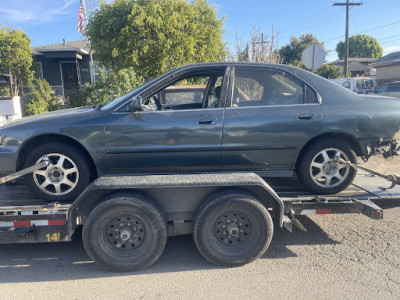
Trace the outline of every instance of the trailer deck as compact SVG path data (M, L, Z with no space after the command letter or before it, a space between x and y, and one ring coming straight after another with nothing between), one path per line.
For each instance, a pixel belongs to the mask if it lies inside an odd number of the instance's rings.
M270 178L266 179L267 183L272 187L284 202L292 202L305 201L317 198L326 201L342 201L354 199L368 200L369 199L384 206L394 200L400 199L400 186L385 191L379 188L389 186L388 181L363 171L359 171L353 183L345 190L337 194L333 195L318 196L308 193L296 178ZM45 207L53 207L53 204L40 199L31 192L22 179L13 184L6 184L0 185L0 211L12 207L34 207L38 206ZM63 207L68 207L70 204L64 204Z

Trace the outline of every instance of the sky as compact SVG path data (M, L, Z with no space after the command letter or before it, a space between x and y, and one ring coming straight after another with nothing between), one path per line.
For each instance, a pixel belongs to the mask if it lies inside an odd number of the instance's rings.
M327 61L337 60L336 45L340 40L344 40L345 26L345 7L331 6L335 2L346 2L344 0L209 0L209 3L215 6L219 18L225 18L223 39L232 50L237 37L243 41L249 40L253 24L266 35L270 35L273 27L279 38L279 47L288 44L292 35L298 37L302 34L312 33L320 42L324 42L326 50L328 50ZM54 43L61 43L64 37L68 42L85 38L77 31L79 0L0 0L0 26L8 26L14 29L20 28L30 37L32 46L39 46ZM353 7L350 11L350 35L363 33L375 37L384 49L384 55L400 50L400 0L364 0L362 5ZM87 0L86 5L89 12L98 5L99 0ZM359 2L359 0L351 0L351 2Z

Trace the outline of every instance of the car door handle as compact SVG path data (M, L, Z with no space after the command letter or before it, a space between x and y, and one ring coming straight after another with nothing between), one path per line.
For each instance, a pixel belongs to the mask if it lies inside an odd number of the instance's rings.
M298 114L297 117L300 120L308 120L312 119L313 115L312 113L300 113L302 114Z
M214 125L215 123L215 119L202 119L198 121L197 124L202 125Z

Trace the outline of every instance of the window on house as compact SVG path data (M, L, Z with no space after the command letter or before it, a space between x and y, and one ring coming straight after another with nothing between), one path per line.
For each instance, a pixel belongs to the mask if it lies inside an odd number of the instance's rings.
M42 64L41 62L33 62L32 66L34 73L34 77L39 79L43 79L43 75Z

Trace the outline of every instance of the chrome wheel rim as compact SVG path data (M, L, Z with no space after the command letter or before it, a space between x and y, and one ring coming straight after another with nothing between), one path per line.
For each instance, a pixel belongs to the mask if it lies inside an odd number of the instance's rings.
M67 156L63 154L56 153L52 153L44 156L37 160L36 165L43 161L49 161L48 166L39 170L33 172L33 178L35 183L40 190L47 194L55 196L61 196L69 193L74 190L78 183L79 179L79 171L74 161Z
M337 159L334 159L337 157L347 161L349 160L347 155L341 150L336 148L329 148L323 150L316 154L312 160L310 167L310 174L312 179L314 183L321 187L326 188L332 188L337 186L343 183L347 178L349 174L350 170L350 166L341 162Z

